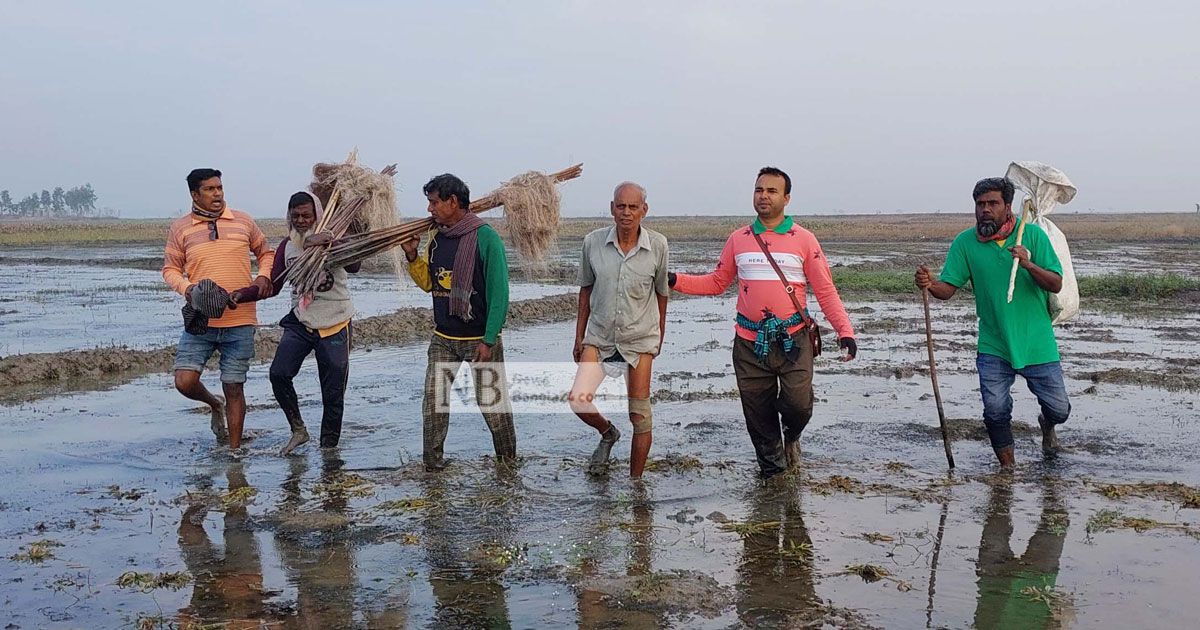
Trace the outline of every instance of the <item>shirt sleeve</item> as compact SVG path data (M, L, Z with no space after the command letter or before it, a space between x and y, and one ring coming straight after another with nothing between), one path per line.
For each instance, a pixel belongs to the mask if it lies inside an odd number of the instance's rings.
M189 283L184 274L184 265L185 261L184 246L180 235L182 231L172 226L169 232L165 248L162 275L167 285L176 292L182 295L186 292Z
M671 289L669 285L668 273L669 267L669 243L664 237L656 271L654 283L657 294L663 296L669 296Z
M957 288L961 288L971 277L969 266L966 257L965 249L961 244L960 238L956 238L952 243L946 257L945 263L938 279Z
M498 234L491 227L483 227L478 232L478 246L484 266L485 287L487 302L487 318L483 342L489 345L495 345L506 320L509 302L509 287L507 262L503 244Z
M590 262L590 254L589 256L590 244L589 239L586 235L583 241L579 269L577 276L577 282L580 287L589 287L594 285L595 281L595 275L594 270Z
M251 251L256 256L258 265L258 276L270 279L272 275L274 252L268 245L267 239L255 222L251 219L249 222L251 229L249 237Z
M277 295L282 291L285 281L283 274L286 268L286 246L291 237L285 237L276 249L271 268L270 277L272 284L271 294L263 298Z
M803 264L805 275L826 319L834 329L839 339L847 337L851 338L855 336L851 323L832 278L831 270L819 242L811 236L812 240Z
M408 273L418 287L426 292L430 292L433 287L433 283L429 273L429 251L432 240L432 237L426 244L424 251L418 255L416 259L408 263L407 267Z
M727 239L714 271L708 274L700 275L678 274L674 288L678 292L691 295L719 295L725 292L736 276L736 266L733 249L734 234Z

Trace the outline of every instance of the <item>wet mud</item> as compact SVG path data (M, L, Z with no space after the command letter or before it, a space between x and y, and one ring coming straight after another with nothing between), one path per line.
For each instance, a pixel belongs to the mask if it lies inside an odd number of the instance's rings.
M5 392L0 398L0 403L31 399L41 394L52 393L98 385L110 386L131 380L148 373L169 371L174 362L175 346L144 350L120 347L99 348L91 350L21 355L0 358L0 386ZM409 343L428 337L432 329L431 309L426 308L403 310L393 314L365 318L354 321L354 343L363 349ZM535 325L574 317L577 300L576 294L562 294L557 296L513 302L510 307L508 322L515 327ZM278 327L260 327L255 337L255 361L270 361L278 344L281 333ZM214 356L210 361L209 369L215 367L218 359Z
M1200 555L1200 424L1194 389L1175 387L1169 377L1196 378L1200 348L1183 334L1200 324L1200 313L1184 307L1134 315L1086 306L1079 320L1058 330L1073 416L1058 430L1065 450L1054 459L1041 456L1036 402L1019 380L1013 391L1017 470L998 474L981 420L970 300L934 304L935 355L957 468L948 474L930 387L920 301L848 297L852 318L861 331L859 359L841 364L830 346L815 365L815 415L802 436L802 469L764 482L758 479L730 366L733 297L671 301L664 351L655 361L654 443L643 481L627 479L629 438L617 442L607 476L586 474L597 436L564 408L516 414L519 463L497 466L487 428L476 411L452 415L446 471L426 473L421 465L421 393L429 312L418 309L362 321L357 331L341 446L332 450L305 444L289 459L274 455L290 434L270 392L265 363L253 364L248 381L247 450L236 455L213 444L205 411L173 391L167 358L149 358L137 376L122 367L113 383L55 392L71 378L26 383L34 393L0 408L0 464L12 480L0 498L0 626L27 628L409 628L720 628L751 627L948 628L1191 627L1199 611L1192 577ZM575 294L515 304L505 343L509 363L570 361ZM318 375L310 361L297 378L301 409L310 432L320 424ZM80 374L106 355L80 353Z

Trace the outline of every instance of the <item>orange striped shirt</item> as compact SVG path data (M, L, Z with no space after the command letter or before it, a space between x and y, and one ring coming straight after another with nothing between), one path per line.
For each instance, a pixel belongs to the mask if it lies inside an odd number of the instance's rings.
M273 251L268 245L265 237L253 219L247 213L227 208L216 221L217 238L212 240L210 222L197 218L191 213L174 221L170 227L166 244L162 272L163 278L172 289L182 295L190 285L209 278L228 292L246 287L252 282L250 258L251 253L257 258L259 275L270 278ZM222 328L257 324L255 303L238 304L238 309L227 309L222 317L208 320L209 327Z

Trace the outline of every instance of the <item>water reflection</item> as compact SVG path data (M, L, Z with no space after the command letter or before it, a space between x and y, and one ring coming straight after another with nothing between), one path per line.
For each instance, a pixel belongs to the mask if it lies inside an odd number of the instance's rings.
M627 537L627 553L624 570L626 576L633 578L652 576L655 544L654 507L650 494L644 483L638 482L632 487L628 503L621 502L615 505L609 501L608 478L592 482L596 490L595 510L588 516L590 553L580 562L581 575L586 579L600 577L603 556L615 548L615 530L623 531ZM618 627L637 628L662 627L665 623L664 614L653 610L611 606L609 600L612 594L593 589L580 588L578 598L578 624L581 630ZM627 504L630 520L625 520L620 512ZM636 590L640 582L632 581L630 589ZM612 527L615 520L621 524L617 527Z
M736 608L739 619L749 627L791 627L811 622L815 615L821 615L820 603L815 593L812 542L804 522L798 490L793 486L781 487L777 484L764 484L751 491L749 498L750 512L745 521L761 525L743 538L742 556L737 568Z
M223 545L219 547L212 542L204 525L210 504L206 502L191 504L184 512L178 531L178 540L182 557L194 580L192 596L188 605L179 611L178 618L180 628L194 628L220 619L226 628L282 628L278 618L267 604L268 594L264 592L261 553L244 503L226 501L222 535ZM227 489L232 492L249 486L241 463L233 463L226 468ZM212 490L213 480L210 472L196 479L202 491Z
M493 483L483 484L460 495L448 491L446 475L430 475L424 480L426 496L434 505L425 511L421 538L426 552L429 570L428 579L434 599L434 611L430 626L441 628L510 628L511 624L505 589L502 580L504 572L520 552L511 515L515 507L515 477L509 467L497 466Z
M303 510L302 480L309 466L307 457L289 457L289 471L282 486L283 494L278 506L279 521L273 538L288 581L296 586L295 618L289 626L304 629L347 628L353 624L355 577L354 553L350 538L349 520L345 518L348 500L344 492L337 490L344 462L334 449L321 449L322 464L319 487L327 489L319 498L321 511L309 513L315 517L307 517Z
M1013 500L1012 479L1005 479L992 485L979 551L977 570L978 599L974 622L975 628L1048 628L1058 626L1049 605L1030 589L1043 589L1056 587L1060 560L1069 524L1068 514L1053 480L1044 481L1041 515L1035 532L1027 544L1024 554L1018 557L1012 550L1013 522L1012 510Z

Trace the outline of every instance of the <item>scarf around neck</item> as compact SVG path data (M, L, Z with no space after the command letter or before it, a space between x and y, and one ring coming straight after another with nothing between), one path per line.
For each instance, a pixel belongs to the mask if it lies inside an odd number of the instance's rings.
M439 226L439 231L444 237L459 239L452 270L449 313L468 323L474 319L470 302L472 292L477 246L477 230L486 224L479 216L468 211L465 216L452 226Z
M996 233L990 236L984 236L979 233L977 224L976 231L976 236L979 242L1001 241L1007 239L1009 235L1013 232L1015 225L1015 215L1010 213L1007 220L1000 227Z
M191 208L192 214L206 221L210 221L218 219L223 213L224 209L217 211L211 211L200 208L194 201Z

